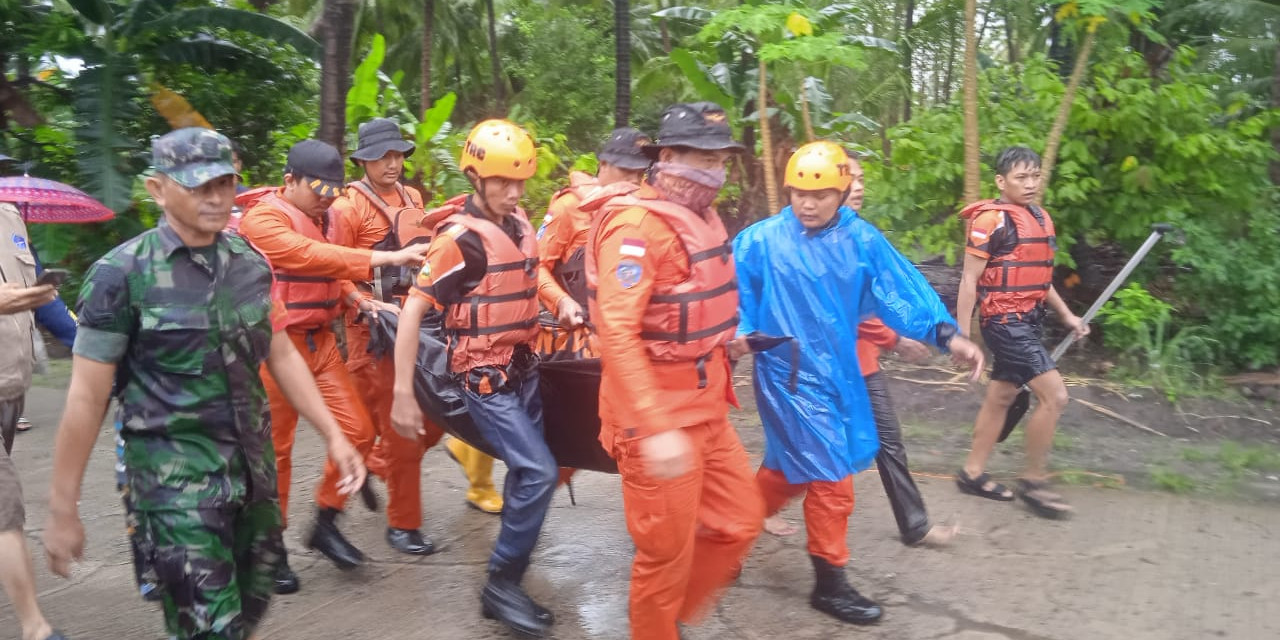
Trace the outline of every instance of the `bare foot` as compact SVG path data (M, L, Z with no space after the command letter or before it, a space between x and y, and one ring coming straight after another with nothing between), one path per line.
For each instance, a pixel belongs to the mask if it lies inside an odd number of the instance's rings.
M917 546L942 547L948 546L954 542L959 530L959 523L955 523L948 525L933 525L923 538L916 543Z
M776 515L765 519L763 528L766 532L776 536L783 537L792 535L798 532L798 528L794 525L778 515Z

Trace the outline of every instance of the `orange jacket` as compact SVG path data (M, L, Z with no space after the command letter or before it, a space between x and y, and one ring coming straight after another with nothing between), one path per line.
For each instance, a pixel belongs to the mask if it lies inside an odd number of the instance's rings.
M463 213L450 216L445 222L476 233L481 238L489 264L485 274L477 286L457 303L449 305L445 320L445 327L451 338L451 371L466 372L476 367L493 365L504 366L511 361L515 346L522 344L531 345L538 334L536 288L537 250L532 228L521 211L513 217L522 225L524 233L521 245L517 247L502 229L492 222Z
M362 189L367 183L360 182L349 185L344 195L337 198L331 208L331 217L328 235L329 241L342 246L359 249L376 249L394 250L400 248L395 246L383 246L391 234L395 213L406 206L421 211L422 196L414 189L397 184L395 190L388 194L375 194L382 201L375 201L369 198ZM371 299L376 288L371 281L360 292ZM389 282L382 288L384 301L394 300ZM376 280L381 276L382 268L377 268L371 276ZM349 313L347 319L349 324L353 323L358 313ZM398 266L391 270L400 270ZM375 193L369 188L369 193Z
M644 338L646 312L655 293L671 290L691 279L690 259L683 239L663 216L641 206L630 206L600 220L589 253L599 275L592 313L596 327L603 366L600 401L601 443L611 452L616 442L645 437L662 431L724 420L727 404L735 402L726 352L720 344L710 349L705 360L686 359L662 361L653 359L649 341ZM638 197L652 199L659 195L647 184L635 192ZM724 230L714 211L707 211L711 226ZM731 315L736 312L736 300L724 299Z
M263 197L244 215L238 230L270 263L277 276L277 282L273 287L273 294L287 306L292 302L308 302L308 299L292 300L295 283L280 282L280 274L287 274L295 278L330 279L339 281L337 285L341 299L355 289L350 280L365 280L369 277L372 252L338 246L326 242L321 232L320 222L308 217L285 200L281 189ZM311 324L296 322L291 317L288 326L312 328Z
M858 329L856 347L859 366L861 372L864 377L880 371L880 358L882 349L892 349L897 343L900 336L878 319L870 319L859 324Z
M1052 273L1056 248L1055 228L1048 212L1042 211L1044 221L1043 226L1027 208L1012 204L986 200L966 206L959 215L970 222L986 211L1004 211L1014 225L1017 239L1013 250L1005 255L991 257L977 284L977 292L981 301L979 315L984 318L1031 311L1045 300L1052 283Z
M564 289L554 271L569 262L574 252L586 245L593 212L584 211L578 208L588 193L598 185L594 177L578 170L570 173L570 186L559 191L551 199L537 235L540 261L538 272L538 292L541 303L548 309L555 312L561 299L570 294Z

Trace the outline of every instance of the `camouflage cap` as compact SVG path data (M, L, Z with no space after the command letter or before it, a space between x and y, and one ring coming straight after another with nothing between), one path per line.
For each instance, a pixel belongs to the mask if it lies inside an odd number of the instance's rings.
M237 173L232 163L232 146L230 140L214 130L198 127L189 127L176 130L154 139L152 143L153 164L156 171L166 175L186 188L194 188L216 178Z

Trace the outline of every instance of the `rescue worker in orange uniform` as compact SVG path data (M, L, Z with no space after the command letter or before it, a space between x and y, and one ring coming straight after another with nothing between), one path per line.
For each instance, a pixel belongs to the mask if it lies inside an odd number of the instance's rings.
M388 491L386 539L391 547L405 554L427 555L436 551L433 543L422 535L421 462L424 452L439 441L444 432L436 425L425 424L426 436L404 439L391 427L391 388L394 382L394 366L389 358L378 358L368 352L369 326L356 308L346 313L347 368L373 420L378 440L369 461L372 471L386 482ZM360 249L397 249L420 238L402 237L399 223L413 224L423 216L423 199L417 189L399 184L405 157L413 153L414 145L403 139L396 121L379 117L359 126L358 146L350 160L365 171L363 179L350 183L346 191L332 206L333 220L328 238L335 244ZM355 282L361 294L383 312L397 314L417 270L397 266L375 269L371 280ZM477 482L473 482L468 494L470 503L484 510L501 510L501 498L493 489L491 477L492 459L476 450L476 454L490 460ZM460 447L471 448L457 440Z
M393 426L406 438L422 433L422 413L414 394L414 374L422 317L431 311L442 313L450 352L449 369L461 382L465 406L478 429L507 465L501 528L488 564L488 580L481 593L482 613L523 634L542 638L554 623L552 612L534 602L520 587L551 502L557 475L557 464L544 439L537 356L532 349L538 330L536 289L538 260L535 233L519 204L526 180L535 174L537 159L532 137L517 125L500 119L481 122L468 134L459 165L474 187L474 194L450 201L455 210L438 226L416 285L402 311L395 343L396 372L392 413Z
M633 128L620 128L613 131L598 155L599 168L595 177L576 171L570 174L570 185L553 196L538 233L539 258L538 285L539 298L544 307L555 315L557 332L544 327L538 350L544 355L561 350L571 341L585 357L596 357L584 320L588 309L587 286L585 275L585 248L593 214L579 208L584 199L597 188L618 184L640 184L650 161L642 149L651 142L648 136ZM573 331L573 336L564 335L564 331Z
M596 329L603 367L600 395L601 443L616 459L621 476L627 525L636 547L631 576L630 619L632 637L645 640L677 640L679 623L695 622L733 578L763 525L763 504L752 476L748 456L728 418L728 406L735 402L726 347L738 323L734 265L727 234L713 203L726 178L726 163L744 147L733 140L724 110L710 102L672 105L663 113L657 142L644 147L653 163L649 180L631 194L584 205L600 209L587 247L587 274L594 291L590 314Z
M980 348L959 335L955 323L927 281L876 229L843 204L852 183L852 162L837 144L815 141L795 151L784 172L791 203L775 216L753 224L734 239L741 313L738 335L790 336L796 349L787 354L778 349L757 352L754 359L756 398L765 436L765 455L756 477L770 516L794 497L804 495L804 514L815 584L810 597L810 606L847 623L868 624L880 620L882 608L848 584L844 568L851 558L847 542L848 521L855 504L852 475L870 465L879 446L870 403L858 363L856 341L859 322L873 314L901 333L951 350L954 358L971 365L974 379L981 372L982 358ZM735 340L734 354L746 352Z
M1048 457L1058 420L1070 397L1062 378L1041 340L1046 303L1053 308L1062 324L1080 337L1089 334L1089 327L1070 310L1051 284L1056 248L1055 228L1049 213L1035 204L1041 187L1041 158L1027 147L1011 147L1003 150L996 158L996 183L1001 198L970 203L960 214L968 223L963 271L958 293L957 316L966 332L977 305L983 340L993 354L993 367L987 393L976 420L971 450L963 468L955 476L960 491L998 501L1012 501L1015 495L985 472L986 463L1001 431L1008 410L1024 384L1035 394L1038 404L1026 423L1026 463L1018 482L1017 493L1039 516L1053 518L1069 515L1071 508L1061 496L1048 488Z
M262 197L243 217L238 231L270 262L274 276L272 295L286 307L285 331L307 362L327 405L353 446L366 457L374 444L373 425L340 356L330 323L342 312L344 303L374 313L376 306L361 297L350 280L368 280L372 268L393 265L418 265L427 247L419 245L392 252L347 248L328 243L325 236L330 217L329 208L344 186L343 160L335 148L319 140L303 140L289 149L283 187ZM316 493L317 521L305 544L327 556L340 568L351 568L363 563L363 554L344 538L335 523L347 497L338 492L339 471L329 460ZM287 510L291 473L291 453L299 412L287 400L266 368L261 371L270 404L282 516ZM296 575L283 560L276 577L277 593L291 593L299 589Z

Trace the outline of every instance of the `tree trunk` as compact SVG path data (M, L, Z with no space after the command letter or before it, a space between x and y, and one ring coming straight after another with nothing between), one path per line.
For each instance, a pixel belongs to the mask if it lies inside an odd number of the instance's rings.
M669 55L672 49L672 45L667 18L661 18L659 24L663 50L665 54ZM657 0L656 5L659 10L663 10L665 3L661 0Z
M904 16L904 27L902 36L903 66L905 79L903 111L902 122L909 122L912 116L913 84L913 61L911 37L914 23L915 0L906 0Z
M433 47L435 0L424 0L422 51L421 56L421 110L425 112L432 104L431 84L433 61Z
M1273 71L1272 104L1273 108L1280 110L1280 47L1276 47L1275 66ZM1273 185L1280 187L1280 159L1273 159L1270 165L1270 177ZM1271 140L1276 154L1280 157L1280 123L1272 127Z
M7 126L6 113L20 126L27 128L31 128L44 124L44 120L26 98L23 93L6 78L4 74L0 72L0 123Z
M944 80L941 87L942 91L942 98L940 102L945 104L950 102L952 92L954 73L954 62L955 58L957 37L954 20L950 22L951 28L950 33L948 54L946 62Z
M630 30L630 9L628 0L615 0L614 4L615 8L615 129L629 126L631 98Z
M966 0L964 22L964 50L963 115L964 156L964 199L966 203L976 201L980 196L979 130L978 126L977 45L975 30L976 12L976 0Z
M772 152L771 128L767 110L767 69L765 61L761 59L758 64L758 102L757 106L762 152L763 173L768 209L771 214L779 210L779 201Z
M1039 197L1042 201L1045 192L1049 186L1059 147L1067 124L1074 99L1088 63L1088 60L1095 42L1096 32L1091 29L1086 32L1086 36L1079 49L1072 73L1068 82L1054 122L1049 132L1042 161L1042 186Z
M1006 0L1004 6L1004 26L1005 30L1008 62L1011 67L1017 65L1018 55L1012 2Z
M319 139L329 143L341 152L345 152L345 119L346 95L350 85L352 72L351 63L355 16L358 6L358 0L325 0L323 10L322 42L324 47L322 62Z
M500 60L499 60L494 0L485 0L488 24L488 44L496 115L505 116L506 110Z
M802 121L806 142L813 142L816 138L813 127L809 103L807 96L807 88L806 84L803 80L800 89L799 98L801 107Z

